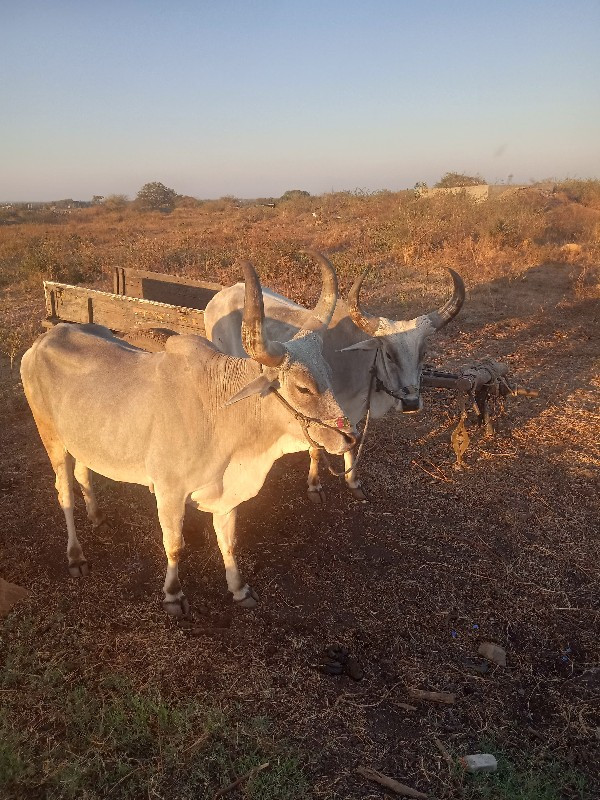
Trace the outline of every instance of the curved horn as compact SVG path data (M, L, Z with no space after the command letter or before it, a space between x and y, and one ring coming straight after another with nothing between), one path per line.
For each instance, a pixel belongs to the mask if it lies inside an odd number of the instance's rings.
M264 306L261 286L257 274L249 261L243 261L242 266L245 283L245 295L243 319L241 329L242 342L244 349L251 358L266 366L277 367L283 362L286 352L285 348L280 342L269 342L264 332Z
M321 322L324 329L328 327L334 313L338 297L338 286L337 277L333 265L324 255L317 251L311 249L303 251L312 257L321 265L322 279L322 290L318 301L315 307L310 314Z
M450 268L448 269L452 277L454 286L453 297L437 310L432 312L427 315L433 326L437 329L444 327L449 322L458 314L465 300L465 288L463 280L457 272Z
M349 293L348 298L349 315L356 326L372 336L375 336L380 323L380 318L369 314L361 309L359 299L360 292L362 284L368 272L367 268L360 277L356 279Z

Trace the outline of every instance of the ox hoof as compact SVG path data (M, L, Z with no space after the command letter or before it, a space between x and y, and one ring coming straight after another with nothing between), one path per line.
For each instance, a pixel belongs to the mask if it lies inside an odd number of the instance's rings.
M182 596L174 600L163 600L163 607L166 613L174 617L180 618L185 617L189 614L190 608L189 602L183 594Z
M102 533L108 531L109 525L106 517L103 513L96 521L92 520L93 531L97 533Z
M252 608L256 607L259 599L257 595L252 588L247 586L244 591L244 595L239 598L234 598L235 602L239 607L248 608Z
M313 487L308 487L307 494L308 498L313 504L318 505L324 505L326 502L326 494L324 490L320 487L319 488Z
M363 489L362 485L360 483L356 486L352 487L350 486L348 487L354 499L360 502L364 503L368 503L368 498L366 494Z
M85 577L89 575L89 566L86 560L83 560L69 564L69 572L72 577Z

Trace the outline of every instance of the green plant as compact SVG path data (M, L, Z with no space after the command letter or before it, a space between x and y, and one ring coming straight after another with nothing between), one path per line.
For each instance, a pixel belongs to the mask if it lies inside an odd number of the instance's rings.
M281 201L285 201L309 197L311 196L309 192L304 190L296 189L291 190L287 190L280 198Z
M531 756L518 760L501 753L498 757L498 769L496 773L471 775L464 776L464 795L467 800L561 800L567 797L573 800L594 800L584 776L568 765L554 761L538 760ZM487 752L494 752L494 748L487 744L482 748Z
M20 746L20 736L14 729L9 716L3 709L0 713L0 787L16 786L31 773L31 764L24 760Z
M162 182L150 182L141 187L137 194L136 201L137 208L144 210L172 211L179 196L175 190L167 187Z
M87 680L76 679L68 663L57 661L46 663L45 656L34 648L36 637L34 620L12 617L2 629L0 683L5 690L3 711L0 715L0 796L5 800L22 800L36 796L57 800L147 797L150 786L154 797L172 795L184 800L210 796L218 789L267 761L270 768L248 779L245 790L250 800L299 800L305 796L307 781L298 756L279 740L268 718L246 716L245 709L223 709L202 698L173 698L164 695L158 688L137 688L129 677L110 673Z

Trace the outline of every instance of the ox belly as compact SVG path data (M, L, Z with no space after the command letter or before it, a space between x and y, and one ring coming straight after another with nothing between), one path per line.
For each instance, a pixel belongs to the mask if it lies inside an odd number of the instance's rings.
M48 409L48 416L66 450L78 461L96 473L116 481L148 485L147 463L148 439L151 420L138 413L135 404L124 407L118 403L111 407L96 400L97 396L83 380L73 384L67 391L46 400L44 404Z

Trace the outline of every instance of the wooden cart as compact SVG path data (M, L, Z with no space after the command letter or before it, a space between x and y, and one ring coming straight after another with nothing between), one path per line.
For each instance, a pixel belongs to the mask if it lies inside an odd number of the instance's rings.
M117 267L114 272L114 292L108 292L49 281L44 282L46 316L42 324L47 328L59 322L94 323L106 326L118 335L137 345L150 350L162 349L164 338L172 333L204 335L204 309L212 297L222 288L219 284L180 278L164 274Z

